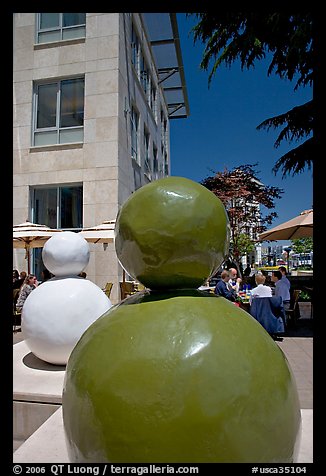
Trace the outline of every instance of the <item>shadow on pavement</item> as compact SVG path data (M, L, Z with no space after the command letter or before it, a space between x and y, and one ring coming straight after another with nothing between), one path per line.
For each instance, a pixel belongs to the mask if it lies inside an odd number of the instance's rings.
M308 319L300 318L296 321L296 325L288 328L284 334L284 337L313 337L313 319Z

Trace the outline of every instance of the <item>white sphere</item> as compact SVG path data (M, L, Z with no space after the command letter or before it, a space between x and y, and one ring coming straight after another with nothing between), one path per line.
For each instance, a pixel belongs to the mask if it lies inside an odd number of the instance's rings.
M45 244L42 251L42 258L45 266L50 272L56 276L78 275L88 264L90 256L90 252L88 243L82 236L77 233L67 231L54 234Z
M52 364L65 365L72 350L86 329L112 306L111 302L102 290L89 280L77 277L67 277L63 278L53 278L40 285L30 293L24 304L22 312L22 330L27 346L37 357Z

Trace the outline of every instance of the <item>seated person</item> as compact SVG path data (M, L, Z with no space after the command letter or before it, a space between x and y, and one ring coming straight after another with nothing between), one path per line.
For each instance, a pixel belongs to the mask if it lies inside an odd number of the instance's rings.
M19 278L19 273L17 269L13 269L13 286L15 283Z
M286 281L287 280L282 279L282 275L281 271L276 270L278 271L272 271L272 281L275 285L275 291L274 295L277 296L281 296L282 298L284 309L287 310L290 308L290 292L289 287Z
M257 286L251 290L250 295L250 302L251 304L253 298L270 297L272 296L272 291L270 287L265 285L264 283L265 283L266 278L262 273L261 275L260 273L255 275L255 281Z
M217 284L214 291L217 295L224 297L229 300L231 301L235 301L236 295L234 289L229 290L228 285L228 283L230 279L230 274L227 270L223 270L221 274L221 279Z
M229 271L229 278L227 286L230 291L232 290L236 293L240 292L239 291L241 280L242 282L241 278L237 277L237 270L234 268L230 268Z
M38 284L36 276L32 274L31 274L27 276L21 289L19 295L16 305L16 309L21 312L25 302L30 293L36 288Z
M16 278L13 284L13 289L20 289L24 283L25 279L26 279L27 273L24 271L22 271L19 275L17 279Z

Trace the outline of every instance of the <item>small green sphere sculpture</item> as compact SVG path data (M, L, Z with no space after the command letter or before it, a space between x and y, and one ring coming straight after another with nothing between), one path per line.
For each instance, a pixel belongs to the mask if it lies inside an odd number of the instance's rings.
M75 347L68 362L63 394L63 420L69 456L72 462L153 463L246 462L253 463L293 463L297 455L301 423L299 400L293 375L283 352L258 322L247 313L223 298L196 290L219 266L229 247L229 226L226 213L219 199L201 185L179 176L159 180L139 189L122 206L116 222L116 251L122 266L134 277L151 289L131 296L112 308L89 327Z
M116 235L115 244L118 258L128 273L146 286L151 289L197 288L218 269L228 251L230 236L230 230L228 218L222 202L211 192L203 186L188 179L179 177L168 177L149 184L136 191L125 203L118 214L115 231Z

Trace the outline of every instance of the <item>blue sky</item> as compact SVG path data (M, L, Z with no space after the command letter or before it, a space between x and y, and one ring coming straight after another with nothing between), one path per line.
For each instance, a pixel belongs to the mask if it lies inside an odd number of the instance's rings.
M307 102L312 96L312 89L308 87L294 91L294 83L282 80L276 75L267 76L267 61L256 64L254 69L241 71L240 65L236 63L230 68L223 67L218 69L208 88L208 73L199 67L205 45L199 43L193 44L193 37L189 32L196 19L187 19L184 14L177 13L178 25L190 110L190 116L186 119L170 120L171 154L171 175L186 177L198 182L212 174L212 170L221 172L225 168L231 169L242 164L257 164L258 178L267 185L285 189L281 199L275 200L275 210L278 215L271 226L275 226L296 216L303 210L311 208L313 201L313 189L312 170L282 179L281 171L275 176L272 169L278 158L294 146L284 142L276 150L274 143L280 130L256 130L256 126L266 119L285 112L297 105Z

